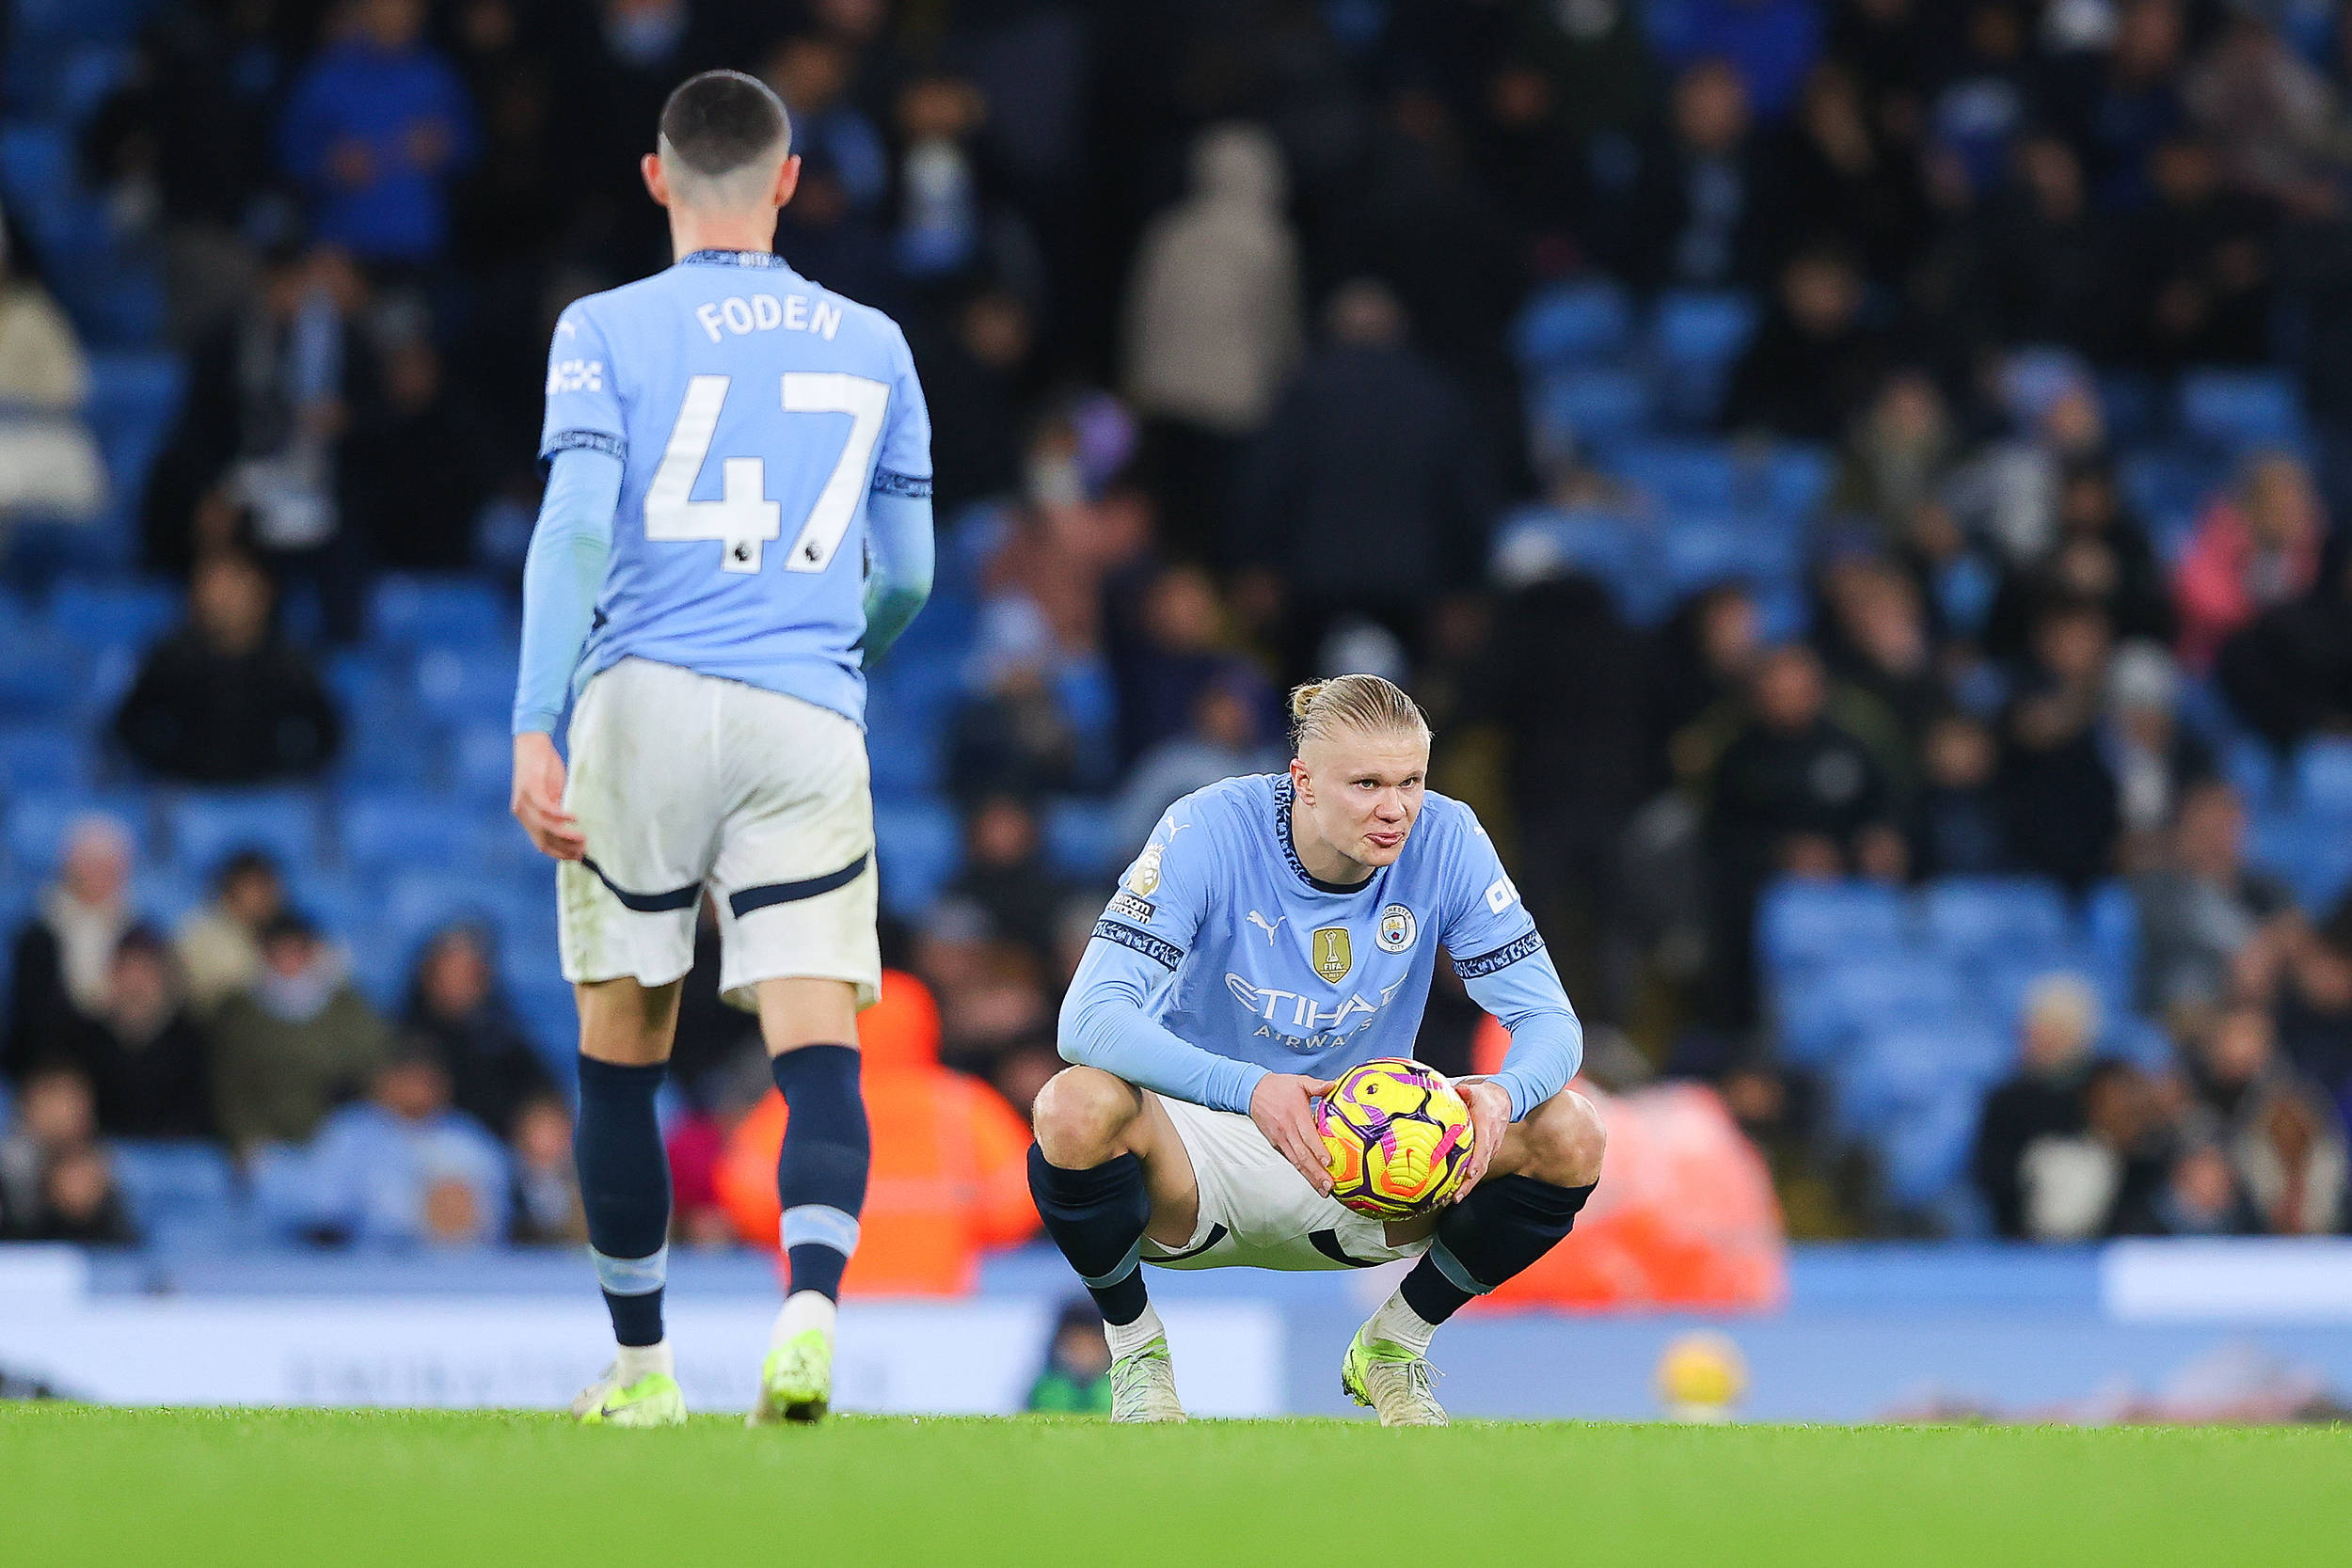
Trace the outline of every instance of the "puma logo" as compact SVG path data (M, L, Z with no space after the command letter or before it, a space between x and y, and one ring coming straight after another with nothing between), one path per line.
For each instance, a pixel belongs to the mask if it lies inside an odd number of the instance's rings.
M1287 917L1279 915L1270 923L1258 911L1251 910L1248 915L1248 922L1264 930L1270 946L1275 942L1277 927L1285 922Z

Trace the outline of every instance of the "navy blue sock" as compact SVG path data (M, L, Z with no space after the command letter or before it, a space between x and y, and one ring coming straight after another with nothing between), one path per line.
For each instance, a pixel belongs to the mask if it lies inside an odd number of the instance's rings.
M573 1143L592 1254L619 1345L646 1347L663 1339L662 1302L671 1202L669 1170L654 1102L666 1070L662 1065L623 1066L582 1055L579 1064L580 1111Z
M790 1111L778 1161L777 1183L782 1207L781 1242L789 1261L790 1291L814 1291L837 1300L843 1273L856 1247L870 1161L870 1132L860 1088L860 1056L855 1048L819 1043L785 1052L771 1059L771 1074Z
M1440 1219L1432 1245L1399 1288L1406 1303L1423 1321L1439 1324L1474 1296L1489 1292L1534 1263L1571 1231L1576 1216L1595 1190L1594 1183L1567 1189L1516 1175L1486 1180Z
M1121 1325L1135 1322L1148 1307L1148 1292L1140 1272L1139 1250L1151 1209L1141 1161L1125 1153L1089 1169L1070 1169L1052 1164L1033 1144L1028 1152L1028 1183L1045 1228L1080 1276L1108 1323Z

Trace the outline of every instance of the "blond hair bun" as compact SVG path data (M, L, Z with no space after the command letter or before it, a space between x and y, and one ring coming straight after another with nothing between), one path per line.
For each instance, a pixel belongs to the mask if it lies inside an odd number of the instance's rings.
M1409 695L1392 682L1375 674L1351 673L1299 685L1291 691L1289 701L1294 749L1301 752L1310 740L1326 737L1341 729L1366 735L1407 734L1427 741L1431 733L1425 714Z

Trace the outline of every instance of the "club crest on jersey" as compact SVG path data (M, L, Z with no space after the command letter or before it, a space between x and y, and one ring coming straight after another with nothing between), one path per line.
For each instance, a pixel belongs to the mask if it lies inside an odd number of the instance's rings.
M1353 969L1352 939L1346 927L1328 927L1316 929L1311 938L1311 964L1316 973L1327 982L1336 985L1342 982Z
M1164 846L1154 841L1143 851L1131 870L1126 880L1127 889L1139 898L1148 898L1160 884Z
M1375 935L1375 944L1381 951L1391 954L1403 953L1412 945L1417 934L1417 922L1412 912L1406 905L1392 903L1383 908L1380 913Z

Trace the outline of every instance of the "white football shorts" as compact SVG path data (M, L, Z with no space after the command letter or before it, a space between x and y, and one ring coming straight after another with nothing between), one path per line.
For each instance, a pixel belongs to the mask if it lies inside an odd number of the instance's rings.
M1139 1255L1144 1261L1167 1268L1191 1269L1241 1266L1296 1271L1365 1267L1425 1253L1434 1224L1424 1220L1414 1227L1425 1232L1413 1240L1391 1243L1384 1221L1354 1212L1331 1197L1320 1196L1248 1117L1158 1095L1184 1145L1195 1175L1200 1203L1195 1231L1183 1247L1168 1248L1145 1237Z
M735 1006L755 1010L754 984L770 978L826 977L852 983L861 1009L879 993L878 894L867 752L862 729L845 716L797 698L648 660L628 657L595 675L578 699L570 727L566 804L586 836L586 860L560 864L558 887L563 974L575 984L629 976L649 987L675 981L691 969L698 906L706 884L717 904L723 940L721 992Z

